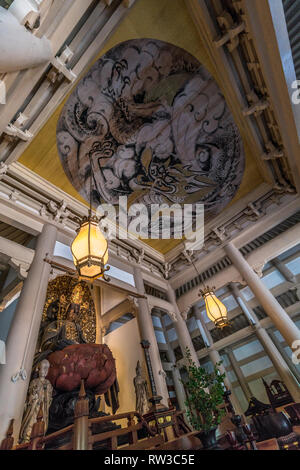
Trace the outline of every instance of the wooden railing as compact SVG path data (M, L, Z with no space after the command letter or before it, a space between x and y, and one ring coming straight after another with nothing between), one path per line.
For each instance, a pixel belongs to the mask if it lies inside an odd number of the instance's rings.
M37 421L33 426L30 441L22 444L14 445L13 434L13 419L11 422L6 437L1 444L0 450L41 450L45 449L68 450L91 450L99 447L110 450L128 450L149 449L157 447L161 445L168 440L165 432L161 433L153 429L149 425L141 415L135 411L108 416L93 418L88 418L89 410L89 403L85 393L84 387L82 382L78 399L75 406L74 415L74 424L53 433L45 436L45 424L43 420L42 407L40 409L38 414ZM175 438L179 437L190 432L190 430L186 424L183 417L183 412L179 412L172 408L167 413L172 416L170 424ZM105 432L97 432L97 425L105 424L111 422L116 423L127 420L127 426Z
M140 414L136 412L129 412L107 417L94 418L89 420L90 430L92 430L93 425L104 423L112 421L116 423L117 421L127 419L127 427L111 431L94 434L90 433L88 440L89 449L92 449L95 444L105 443L106 449L113 450L124 448L134 450L141 448L148 448L153 447L164 442L163 438L152 431L146 422ZM128 435L128 445L119 446L117 438ZM147 438L139 441L138 436L138 432L144 429L146 432Z

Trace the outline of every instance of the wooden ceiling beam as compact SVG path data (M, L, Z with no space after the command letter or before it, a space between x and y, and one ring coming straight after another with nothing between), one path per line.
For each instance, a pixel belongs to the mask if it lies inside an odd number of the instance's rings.
M267 183L273 184L273 176L269 167L260 157L264 150L262 147L254 125L251 119L246 119L242 112L248 105L247 100L237 83L236 74L230 65L226 54L222 47L217 47L215 41L219 33L216 28L206 4L205 0L185 0L186 4L199 35L205 46L210 59L214 67L214 75L217 79L221 89L224 94L227 103L243 136L247 136L253 152L254 157L262 175Z

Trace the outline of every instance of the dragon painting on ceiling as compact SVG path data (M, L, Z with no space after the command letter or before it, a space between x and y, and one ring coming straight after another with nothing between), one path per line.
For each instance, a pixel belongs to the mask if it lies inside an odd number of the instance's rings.
M127 196L130 203L134 201L148 205L154 203L182 204L200 202L204 203L206 216L213 216L229 203L240 185L244 169L244 152L240 135L218 86L206 69L189 53L171 44L151 39L136 39L118 44L95 63L85 77L81 80L63 108L57 127L57 142L59 154L65 171L74 186L85 199L89 200L90 188L89 177L92 165L94 181L93 201L117 204L120 196Z

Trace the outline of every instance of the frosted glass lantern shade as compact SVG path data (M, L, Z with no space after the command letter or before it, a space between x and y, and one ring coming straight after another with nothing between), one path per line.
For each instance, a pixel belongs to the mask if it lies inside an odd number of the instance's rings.
M105 266L108 261L108 246L107 241L98 226L98 222L91 219L83 222L79 229L78 233L71 246L71 249L75 266L80 276L89 279L95 279L103 275L105 270Z
M205 302L206 312L208 317L217 327L222 328L229 324L226 306L217 298L213 291L209 291L202 294Z

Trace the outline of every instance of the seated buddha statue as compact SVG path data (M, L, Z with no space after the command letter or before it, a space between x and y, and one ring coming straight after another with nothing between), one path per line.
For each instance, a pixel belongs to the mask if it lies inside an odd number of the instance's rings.
M82 297L81 289L81 285L76 285L72 293L71 300L65 311L66 311L65 318L60 318L61 307L66 303L65 297L61 296L59 300L56 300L49 305L46 314L46 320L42 323L41 332L39 343L39 350L35 357L34 363L36 363L47 357L52 352L63 349L67 346L73 344L87 343L79 322Z

